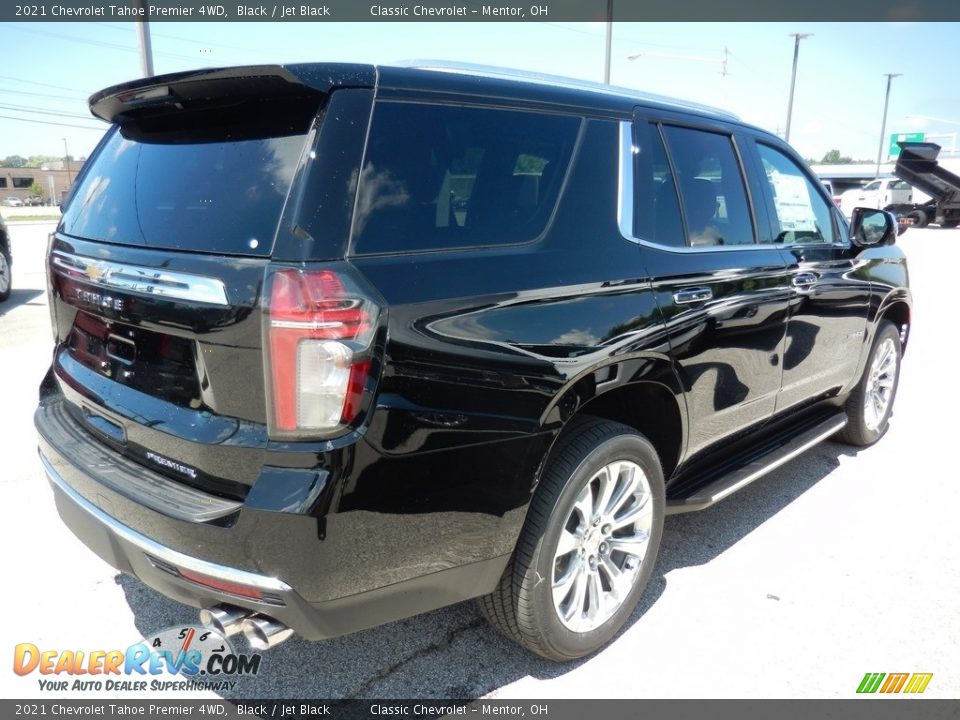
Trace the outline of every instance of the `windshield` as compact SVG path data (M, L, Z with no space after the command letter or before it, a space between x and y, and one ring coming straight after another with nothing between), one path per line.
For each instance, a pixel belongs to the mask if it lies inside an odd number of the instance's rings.
M234 141L172 144L144 143L125 139L114 129L73 193L63 218L63 231L72 236L115 243L178 250L268 256L285 199L304 144L305 135Z

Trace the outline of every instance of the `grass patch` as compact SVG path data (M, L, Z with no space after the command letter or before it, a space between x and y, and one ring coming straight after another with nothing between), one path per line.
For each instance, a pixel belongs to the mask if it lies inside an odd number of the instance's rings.
M57 214L48 214L44 215L13 215L3 218L8 222L20 222L43 221L58 221L61 219L61 215Z

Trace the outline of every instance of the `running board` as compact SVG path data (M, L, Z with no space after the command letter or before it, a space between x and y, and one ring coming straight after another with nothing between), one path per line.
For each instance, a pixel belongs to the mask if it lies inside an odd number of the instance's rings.
M791 460L842 429L847 423L847 416L841 412L821 422L796 436L774 451L723 476L686 498L668 500L666 507L666 515L697 511L702 510L716 503Z

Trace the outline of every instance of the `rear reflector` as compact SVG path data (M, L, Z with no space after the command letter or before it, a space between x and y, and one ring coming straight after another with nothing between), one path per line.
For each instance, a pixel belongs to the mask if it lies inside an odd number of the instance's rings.
M270 434L302 436L333 431L353 422L358 415L361 398L371 366L367 353L373 338L379 311L377 303L345 274L329 270L307 270L283 268L274 271L268 278L270 290L265 343L270 380Z
M199 585L223 592L239 596L257 599L261 599L263 596L262 592L257 588L223 580L182 568L178 568L179 574L184 578Z

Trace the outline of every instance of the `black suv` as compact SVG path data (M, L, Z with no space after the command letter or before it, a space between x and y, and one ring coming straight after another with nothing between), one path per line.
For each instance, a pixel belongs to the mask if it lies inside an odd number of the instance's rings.
M858 210L850 228L803 161L784 141L720 111L606 87L451 68L309 64L207 70L150 78L107 89L90 98L92 113L113 125L81 175L51 244L47 270L56 344L36 415L41 455L62 519L93 551L167 596L200 608L203 622L229 634L241 629L258 649L297 633L308 639L328 638L472 598L495 627L535 652L558 661L586 655L608 641L631 613L651 574L666 514L704 509L828 436L867 446L886 432L910 323L911 297L892 215Z

